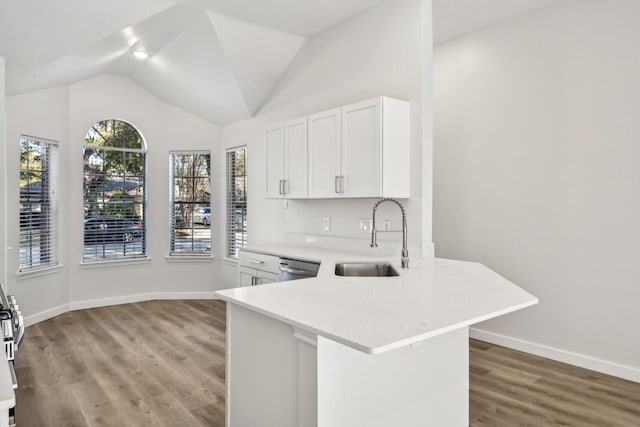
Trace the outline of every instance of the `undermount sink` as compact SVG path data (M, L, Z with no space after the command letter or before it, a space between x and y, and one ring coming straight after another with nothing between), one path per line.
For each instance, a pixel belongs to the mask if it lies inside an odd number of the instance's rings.
M396 270L388 263L362 262L351 262L347 263L336 263L335 274L339 276L360 277L386 277L399 276Z

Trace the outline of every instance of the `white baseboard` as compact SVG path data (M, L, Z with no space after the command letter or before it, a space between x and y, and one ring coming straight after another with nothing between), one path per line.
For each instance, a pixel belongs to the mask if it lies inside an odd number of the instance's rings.
M32 325L65 313L70 311L69 304L64 304L43 311L32 315L26 316L24 319L25 327Z
M605 360L544 345L523 340L475 328L469 328L469 337L525 352L550 359L584 368L636 382L640 383L640 369L635 367L628 366Z
M219 299L212 290L209 292L157 292L104 298L80 301L76 301L65 304L25 317L25 326L29 326L65 313L69 311L92 308L146 301L155 300Z
M209 300L216 299L220 299L214 293L213 291L209 292L156 292L154 299L171 300L179 300L200 299Z

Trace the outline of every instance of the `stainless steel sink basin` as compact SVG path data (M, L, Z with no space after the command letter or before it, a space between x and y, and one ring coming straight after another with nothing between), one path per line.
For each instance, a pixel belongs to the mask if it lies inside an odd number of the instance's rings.
M335 274L339 276L360 277L384 277L399 276L396 270L388 263L362 262L351 262L347 263L336 263Z

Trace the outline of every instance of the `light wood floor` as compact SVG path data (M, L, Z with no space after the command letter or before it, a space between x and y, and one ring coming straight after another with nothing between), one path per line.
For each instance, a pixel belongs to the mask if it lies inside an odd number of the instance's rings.
M225 378L225 304L219 301L151 301L70 312L27 328L15 363L18 380L16 415L17 425L21 427L128 426L179 427L224 425Z
M18 426L57 427L89 426L224 427L225 387L225 304L219 301L151 301L71 312L29 327L17 355L16 368L19 381L17 414ZM640 384L622 380L478 341L470 340L470 426L513 427L517 426L640 427Z

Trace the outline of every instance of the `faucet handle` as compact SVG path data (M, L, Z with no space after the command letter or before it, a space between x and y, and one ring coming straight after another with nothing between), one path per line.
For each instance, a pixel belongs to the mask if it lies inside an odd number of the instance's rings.
M410 258L409 260L408 250L404 249L402 250L401 259L401 264L402 268L409 268L409 264Z
M404 268L409 268L409 261L410 261L409 257L402 256L401 259L401 267Z

